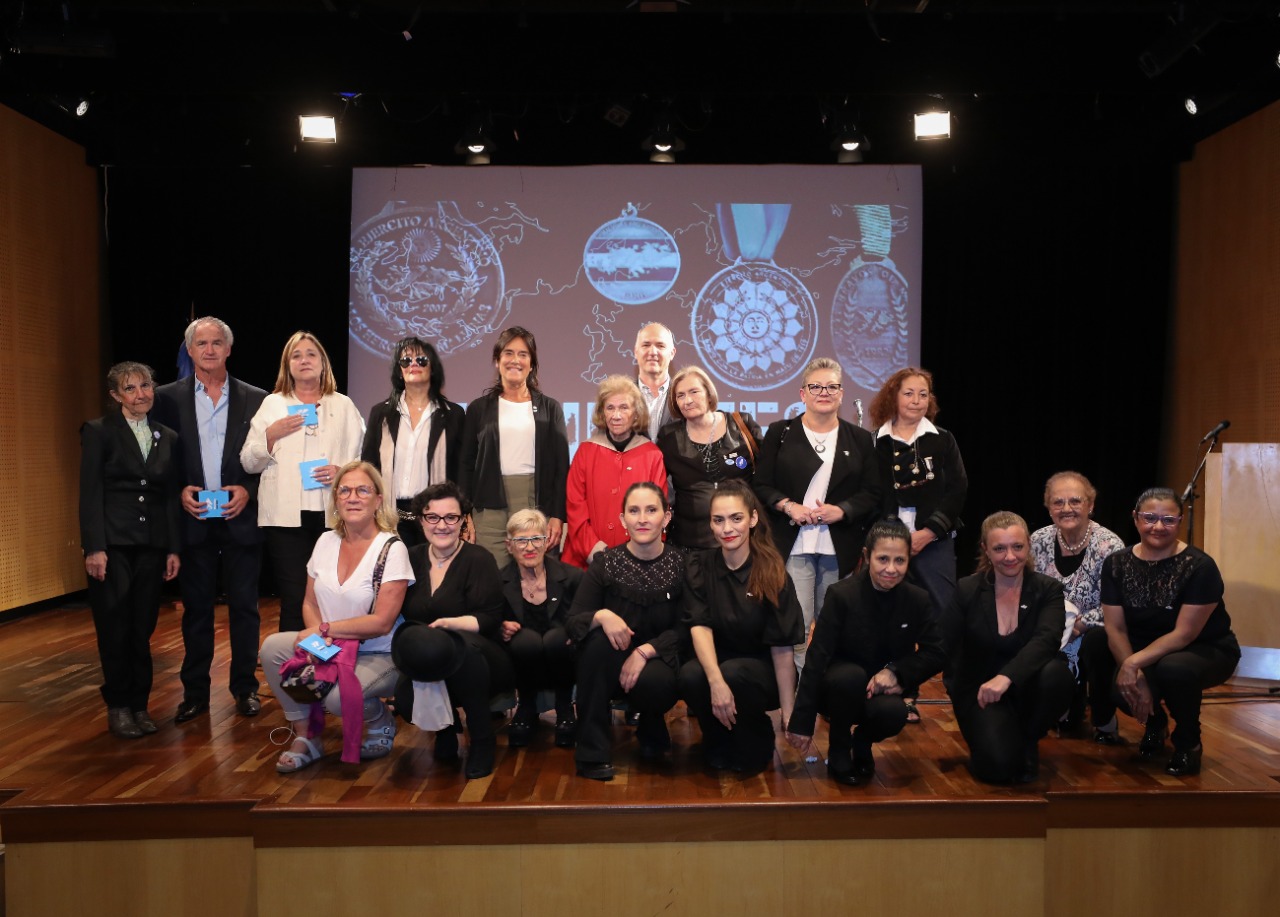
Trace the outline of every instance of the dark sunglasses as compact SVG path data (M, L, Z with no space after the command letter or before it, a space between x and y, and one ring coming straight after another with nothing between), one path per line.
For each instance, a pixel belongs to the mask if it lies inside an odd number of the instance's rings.
M400 357L398 361L398 365L403 368L407 368L415 363L420 367L427 367L430 362L429 358L424 355L419 355L415 357L407 356Z

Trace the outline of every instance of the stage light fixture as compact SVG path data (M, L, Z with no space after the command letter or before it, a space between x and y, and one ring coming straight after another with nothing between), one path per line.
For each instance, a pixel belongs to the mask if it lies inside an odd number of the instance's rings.
M466 165L487 165L491 163L491 156L496 147L491 138L491 117L486 114L477 114L471 118L465 131L454 147L455 154L464 156Z
M664 111L656 117L651 133L644 139L641 145L643 150L649 152L649 161L656 163L675 163L675 158L674 154L682 151L686 148L682 139L676 135L671 126L671 117L668 111Z
M830 149L836 153L836 163L858 163L863 162L865 152L870 149L870 142L865 133L859 129L853 121L844 121L833 133Z
M1184 108L1189 115L1194 116L1198 114L1199 108L1196 100L1194 96L1189 96L1184 99Z
M337 143L336 128L336 119L332 116L324 115L299 116L300 135L302 142L331 143Z
M914 132L916 140L926 140L947 139L951 138L951 115L949 111L928 111L914 114Z
M79 95L66 95L56 94L49 97L53 105L68 115L77 118L85 118L90 110L90 100L87 96Z

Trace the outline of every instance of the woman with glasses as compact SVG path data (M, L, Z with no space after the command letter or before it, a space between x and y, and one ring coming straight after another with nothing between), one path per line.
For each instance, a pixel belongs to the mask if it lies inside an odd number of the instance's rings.
M508 522L506 547L514 561L501 571L506 608L501 634L514 666L518 698L517 712L507 731L511 747L528 746L538 719L538 693L544 690L554 690L556 718L554 743L559 747L573 747L577 728L573 704L575 654L565 629L565 622L582 576L582 571L548 556L547 518L540 511L529 509L516 512Z
M1053 523L1031 534L1031 548L1035 570L1061 581L1065 592L1071 629L1062 648L1077 682L1077 691L1068 715L1068 722L1077 723L1083 715L1085 675L1079 655L1082 636L1089 629L1103 627L1100 593L1102 570L1107 557L1125 546L1119 536L1092 520L1096 491L1086 477L1074 471L1065 471L1052 475L1045 484L1044 503ZM1113 744L1119 739L1116 732L1095 731L1095 739L1103 744Z
M403 677L396 689L397 712L406 719L420 723L413 710L428 694L427 683L443 681L448 697L447 708L462 708L470 746L464 773L468 779L482 778L493 771L497 743L490 715L490 698L515 687L511 662L499 645L505 608L500 575L490 552L462 539L471 507L456 483L446 481L430 486L414 498L410 511L419 518L427 542L409 550L409 558L416 581L406 596L403 611L405 621L392 640L392 656ZM434 755L438 761L458 760L458 727L450 725L436 731Z
M495 382L485 393L468 405L464 424L458 484L475 507L475 542L488 550L501 568L509 561L504 544L508 517L520 509L536 508L548 516L551 545L558 548L566 515L565 487L569 464L567 432L562 405L539 390L537 346L533 333L517 325L501 331L492 348Z
M803 669L807 641L829 586L856 568L863 540L881 505L880 481L871 434L838 416L843 394L841 366L831 358L816 358L806 367L799 393L806 410L796 417L771 424L761 449L754 490L771 513L771 529L776 546L786 561L786 569L794 584L804 615L804 641L795 647L796 668Z
M1224 582L1213 558L1177 538L1183 507L1172 489L1151 488L1140 496L1132 513L1140 543L1111 555L1103 568L1101 598L1105 629L1086 632L1082 654L1088 665L1093 722L1097 728L1115 732L1115 705L1146 726L1137 754L1144 760L1163 754L1170 716L1176 724L1172 735L1173 753L1164 770L1175 777L1200 773L1202 748L1199 718L1203 690L1226 682L1242 655L1223 602Z
M669 414L677 419L664 425L658 435L657 445L662 454L665 469L670 476L674 501L672 522L668 534L668 542L687 550L708 549L718 546L708 522L710 502L720 484L732 480L753 480L762 431L750 414L718 412L718 393L710 377L700 367L685 367L674 375L668 389Z
M650 481L665 487L667 476L661 452L647 437L648 409L637 385L627 376L611 375L600 383L592 419L596 434L579 445L570 467L566 487L567 529L562 556L566 563L585 569L600 552L623 543L627 537L617 513L620 497L633 482Z
M263 401L252 420L239 460L247 473L261 474L258 491L258 525L264 530L266 554L275 574L280 602L279 628L283 633L303 630L302 605L308 580L307 566L318 537L326 531L326 497L340 467L359 457L365 422L349 397L338 392L330 360L318 339L309 332L299 330L288 340L282 352L275 389Z
M340 468L327 504L334 528L319 537L307 565L307 580L302 612L304 627L298 632L282 632L266 637L259 652L265 676L290 725L303 724L291 746L278 757L276 768L279 773L295 773L323 757L324 713L344 717L344 762L384 757L390 753L396 730L394 720L380 698L393 691L397 674L390 655L391 633L398 623L407 585L414 580L405 548L395 537L396 516L384 498L382 478L372 465L357 460ZM282 665L294 655L299 642L315 635L341 648L332 661L341 673L322 702L306 705L281 689ZM354 731L354 725L363 722L363 735Z
M360 457L379 468L399 517L398 532L407 547L425 542L421 527L408 511L412 497L434 483L457 479L464 412L460 406L448 400L444 395L445 373L437 352L428 341L411 336L396 342L390 368L392 388L390 396L371 409Z
M910 578L928 592L939 615L949 608L958 582L954 541L968 486L964 464L952 433L933 424L939 410L930 372L916 367L906 367L892 374L872 400L869 408L882 480L883 513L901 518L911 532ZM908 722L919 722L920 716L913 697L908 697Z

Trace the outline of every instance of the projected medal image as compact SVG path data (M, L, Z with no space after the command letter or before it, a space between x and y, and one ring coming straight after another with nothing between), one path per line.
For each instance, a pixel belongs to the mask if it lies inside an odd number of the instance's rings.
M701 290L693 307L691 325L695 346L708 368L721 380L748 391L765 391L793 379L810 360L816 348L817 312L811 293L793 274L771 262L772 253L784 230L790 209L789 205L734 204L717 206L725 254L731 256L741 250L742 258L713 276Z
M877 389L896 369L908 363L908 319L909 287L889 255L894 228L889 207L880 205L855 205L854 209L862 231L862 249L841 281L832 300L831 334L836 353L850 381L870 391Z
M673 236L658 224L638 216L636 206L629 203L619 217L601 225L589 237L584 250L583 265L587 278L597 291L612 301L625 305L635 305L651 302L665 295L673 286L679 274L681 263L680 252Z
M500 255L487 235L461 216L454 202L439 202L433 207L408 207L389 201L380 213L353 231L350 255L352 280L351 336L373 354L385 355L399 339L411 334L431 341L442 356L479 345L486 334L505 320L510 307L504 303L504 279Z

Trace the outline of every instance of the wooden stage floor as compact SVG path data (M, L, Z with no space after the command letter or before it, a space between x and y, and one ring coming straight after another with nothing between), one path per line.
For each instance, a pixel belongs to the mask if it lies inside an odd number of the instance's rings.
M274 768L285 726L280 709L263 687L263 711L257 718L239 718L225 687L228 661L224 609L220 607L211 714L178 726L171 719L182 694L178 674L182 658L179 608L165 607L153 641L155 680L151 711L161 729L156 735L128 742L107 734L92 624L87 608L71 606L0 623L5 664L0 671L0 787L23 805L121 801L255 798L293 806L453 807L484 803L511 806L555 804L677 806L723 801L772 800L776 802L1028 799L1058 793L1274 793L1280 789L1280 705L1263 690L1227 687L1208 693L1204 710L1204 769L1197 778L1174 778L1163 773L1163 762L1137 762L1130 747L1107 748L1095 745L1084 731L1077 737L1052 736L1041 742L1042 776L1037 783L1019 787L992 787L976 782L965 767L966 752L938 679L924 687L921 722L878 746L875 781L862 788L845 788L827 780L823 761L807 762L779 737L774 768L752 778L706 772L700 765L698 727L680 704L668 717L675 748L669 762L652 766L638 761L633 737L617 718L616 781L606 784L575 777L571 751L553 747L550 723L545 719L528 749L508 749L500 731L497 768L489 778L467 782L457 765L434 762L431 737L402 722L390 757L352 766L339 762L340 723L333 719L326 733L326 758L296 775L278 775ZM264 633L275 627L275 601L263 600ZM1135 744L1141 728L1122 718L1122 733ZM826 749L825 725L819 724L818 746Z

